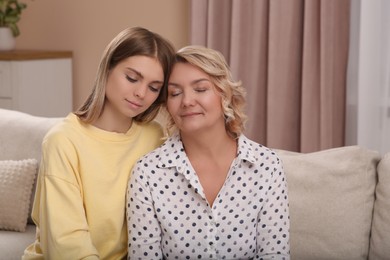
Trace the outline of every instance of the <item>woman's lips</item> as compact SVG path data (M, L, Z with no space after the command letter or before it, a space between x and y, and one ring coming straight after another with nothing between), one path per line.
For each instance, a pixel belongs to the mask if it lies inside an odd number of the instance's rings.
M181 114L181 117L189 117L203 114L199 112L188 112L186 113Z
M142 107L142 105L132 101L126 99L126 100L131 107L138 108Z

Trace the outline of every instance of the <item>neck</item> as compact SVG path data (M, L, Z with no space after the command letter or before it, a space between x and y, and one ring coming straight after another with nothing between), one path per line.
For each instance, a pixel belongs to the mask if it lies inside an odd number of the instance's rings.
M193 158L206 157L215 158L221 156L223 156L227 153L231 153L235 154L237 149L237 142L232 138L225 132L217 134L207 133L202 135L198 134L189 134L181 133L181 139L187 155L190 159Z
M130 128L132 124L132 118L127 117L119 113L113 113L104 109L102 113L99 118L92 123L94 126L106 131L112 132L123 133L127 133Z

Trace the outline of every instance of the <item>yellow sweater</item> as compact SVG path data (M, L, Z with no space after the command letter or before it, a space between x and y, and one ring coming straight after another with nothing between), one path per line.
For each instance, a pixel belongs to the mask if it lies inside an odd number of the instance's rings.
M43 140L42 151L42 157L32 215L33 219L37 226L37 240L26 249L23 259L77 259L121 259L127 256L127 227L125 215L125 200L127 184L132 167L138 158L161 144L163 133L161 126L157 123L141 125L134 122L130 130L125 134L104 131L93 126L82 122L77 116L72 113L65 118L63 122L52 128Z

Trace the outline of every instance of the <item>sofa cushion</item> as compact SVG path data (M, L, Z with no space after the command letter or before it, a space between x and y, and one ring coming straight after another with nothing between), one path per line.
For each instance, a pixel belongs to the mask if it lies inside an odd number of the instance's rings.
M379 153L354 146L349 146L305 154L276 150L283 162L287 178L289 193L290 217L291 225L290 230L291 258L303 260L310 259L368 259L369 243L376 179L376 166L380 158Z
M38 163L36 159L27 159L25 160L6 160L0 161L0 229L18 231L24 232L26 228L30 207L30 199L34 183L37 173Z
M41 153L41 144L44 136L47 132L55 123L59 122L63 118L53 118L33 116L22 112L4 109L0 109L0 148L0 160L20 160L28 158L34 158L40 161Z
M390 187L390 153L386 153L383 157L378 166L378 183L376 189L376 199L374 207L374 211L372 229L370 245L370 259L389 259L390 255Z

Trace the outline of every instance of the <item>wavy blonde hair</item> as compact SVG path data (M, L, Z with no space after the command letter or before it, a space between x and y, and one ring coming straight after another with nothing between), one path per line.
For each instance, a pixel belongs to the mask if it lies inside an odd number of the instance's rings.
M184 47L177 52L175 58L175 63L188 63L198 68L204 72L209 76L217 91L221 95L222 101L222 108L224 115L226 132L233 138L236 139L244 130L247 117L244 111L246 102L245 99L246 92L240 81L234 81L229 67L223 55L218 51L202 46L193 45ZM168 133L172 133L176 128L173 119L168 112L168 123L167 125Z
M138 55L156 58L162 66L164 77L164 83L158 97L152 105L147 110L132 119L138 122L151 122L157 115L161 106L164 102L166 98L166 90L168 80L174 60L175 51L171 43L159 35L144 28L138 27L132 27L121 31L107 46L102 56L98 69L93 90L85 102L75 113L78 116L85 122L90 123L97 119L101 115L104 105L107 80L110 70L123 60L129 57Z

